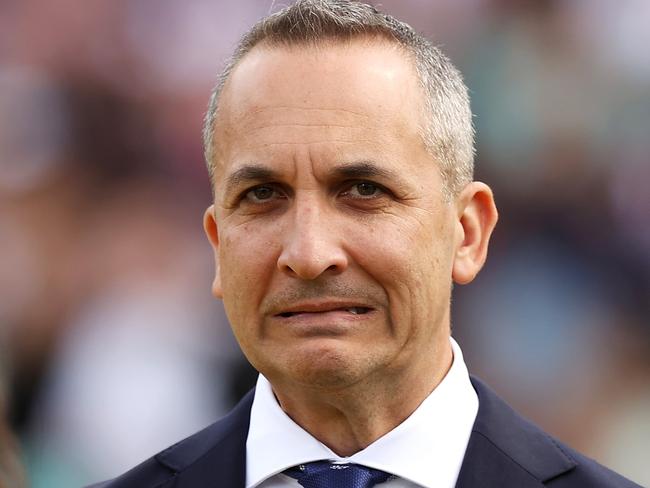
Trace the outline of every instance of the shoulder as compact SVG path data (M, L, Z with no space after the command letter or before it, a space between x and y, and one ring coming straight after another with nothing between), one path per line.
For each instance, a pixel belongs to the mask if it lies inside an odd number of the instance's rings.
M519 415L485 384L473 376L472 383L479 398L479 410L476 418L459 478L458 488L498 486L503 487L529 487L576 488L580 487L607 488L633 488L637 485L572 449L543 431L530 421Z
M254 391L250 391L228 415L204 429L160 452L117 478L87 487L90 488L164 488L179 478L195 480L187 486L199 486L208 485L215 474L234 480L232 486L238 486L238 480L243 479L245 467L245 446Z

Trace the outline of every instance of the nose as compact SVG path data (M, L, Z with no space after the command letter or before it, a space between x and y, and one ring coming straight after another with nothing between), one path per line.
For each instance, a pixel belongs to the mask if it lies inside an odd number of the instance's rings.
M282 251L277 262L278 269L285 273L304 280L312 280L316 279L325 273L338 274L344 271L348 265L348 257L342 245L343 237L342 233L337 231L335 218L313 201L308 202L295 202L293 211L289 217L290 227L284 229L285 233Z

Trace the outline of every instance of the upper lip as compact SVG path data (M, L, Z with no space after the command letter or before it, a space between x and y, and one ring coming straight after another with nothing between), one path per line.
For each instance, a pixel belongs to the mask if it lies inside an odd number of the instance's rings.
M290 313L311 313L326 312L354 308L373 309L368 304L355 301L323 301L315 302L303 302L290 305L290 306L279 308L274 312L274 315L278 315Z

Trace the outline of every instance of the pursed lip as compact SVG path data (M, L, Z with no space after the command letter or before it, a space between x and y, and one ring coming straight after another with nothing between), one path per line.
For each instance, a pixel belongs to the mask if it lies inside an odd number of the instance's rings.
M368 304L355 301L312 301L308 302L302 302L289 305L285 307L280 307L271 314L275 317L288 318L301 314L321 314L333 312L346 312L355 315L362 315L370 312L375 309Z

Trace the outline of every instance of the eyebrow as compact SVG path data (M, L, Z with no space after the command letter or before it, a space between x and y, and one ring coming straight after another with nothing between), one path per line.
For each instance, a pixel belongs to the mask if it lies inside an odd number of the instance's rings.
M229 193L241 185L248 183L278 179L279 173L265 166L253 165L246 165L236 170L226 178L225 185L225 194Z
M333 167L329 172L332 177L357 179L366 178L380 178L396 180L400 179L397 172L381 167L371 161L359 161L361 162L346 163Z

